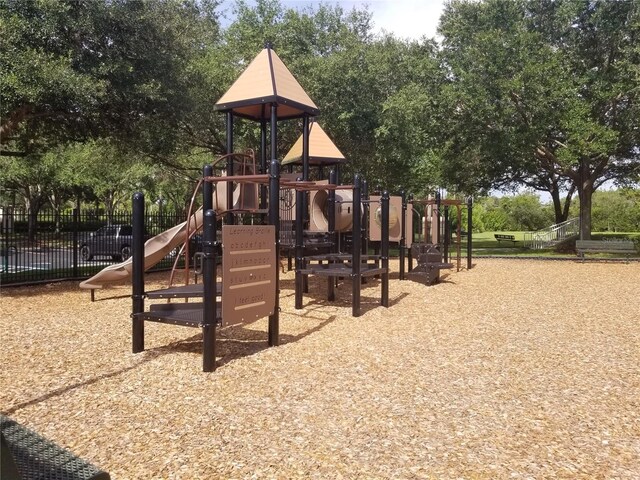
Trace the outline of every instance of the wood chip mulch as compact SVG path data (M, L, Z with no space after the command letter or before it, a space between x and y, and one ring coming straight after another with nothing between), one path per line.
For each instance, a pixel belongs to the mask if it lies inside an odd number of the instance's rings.
M450 271L440 284L429 287L394 277L390 283L391 308L379 308L379 282L369 282L363 290L363 316L351 318L349 284L337 289L337 302L325 301L325 279L311 279L304 310L294 311L293 272L282 276L281 347L267 348L265 319L218 333L218 371L202 374L200 330L146 323L146 352L131 354L130 289L126 285L98 292L95 304L72 282L0 290L0 411L107 471L116 479L366 478L569 479L640 479L640 264L478 259L473 270ZM148 288L162 286L168 274L150 274Z

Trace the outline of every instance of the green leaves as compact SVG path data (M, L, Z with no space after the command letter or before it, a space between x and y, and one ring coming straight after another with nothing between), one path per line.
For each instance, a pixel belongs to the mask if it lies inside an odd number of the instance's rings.
M487 0L482 2L453 1L447 8L441 20L440 31L444 35L442 57L449 81L443 91L449 133L445 150L445 176L460 186L473 186L468 177L477 175L476 185L510 186L524 184L553 193L563 184L589 187L580 198L584 200L591 195L590 185L596 186L606 179L628 177L630 165L638 164L638 146L640 142L640 124L637 69L631 66L640 64L637 47L640 31L640 5L636 2L590 2L530 0Z

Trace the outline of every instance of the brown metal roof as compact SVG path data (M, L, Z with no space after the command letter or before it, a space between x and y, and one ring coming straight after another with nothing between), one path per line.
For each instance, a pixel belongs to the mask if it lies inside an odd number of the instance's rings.
M333 164L345 162L346 158L344 156L317 122L310 122L309 145L309 165L316 165ZM285 156L281 165L292 164L302 164L302 158L303 136L301 135Z
M301 117L306 113L312 116L318 115L319 109L300 85L279 57L271 48L267 47L259 53L229 89L218 101L214 106L214 110L225 111L231 110L235 115L246 117L255 120L270 119L270 104L278 103L278 119Z

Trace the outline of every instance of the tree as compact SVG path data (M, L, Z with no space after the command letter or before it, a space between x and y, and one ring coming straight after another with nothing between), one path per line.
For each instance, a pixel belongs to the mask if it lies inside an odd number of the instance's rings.
M202 93L209 85L204 80L210 72L206 60L220 37L216 0L147 2L139 1L107 1L43 2L0 0L0 34L3 38L0 53L0 169L3 173L3 184L21 191L27 206L34 208L34 215L48 196L56 208L63 200L61 193L81 186L94 189L106 202L110 212L121 194L112 189L121 183L110 176L124 173L136 177L136 169L146 172L149 159L156 165L181 170L193 167L186 159L196 146L203 148L203 138L211 137L211 104L216 98L214 92L208 100ZM65 162L78 160L79 144L84 142L89 150L99 148L99 154L118 165L119 171L92 172L80 179L76 174L93 166L90 159L78 170ZM52 183L54 173L68 171L77 183ZM107 145L119 147L107 153ZM88 185L89 178L97 183ZM107 180L114 180L110 188Z
M503 197L501 200L501 206L507 213L510 220L509 225L509 229L519 231L535 231L549 225L552 221L547 211L543 207L538 196L531 193L525 193L510 197Z
M41 153L52 146L102 137L112 137L129 143L148 154L167 157L179 148L189 119L199 100L192 95L195 85L200 84L202 72L198 67L198 61L219 38L219 27L215 11L216 1L165 1L161 2L111 1L38 2L3 0L0 4L0 24L3 46L0 53L0 143L2 156Z
M153 176L153 168L148 164L134 160L134 154L124 149L115 142L105 139L72 145L60 153L60 164L62 173L69 184L90 189L93 193L105 206L108 222L112 222L115 211L120 206L136 191L151 188Z
M638 179L640 168L638 149L640 142L640 122L638 81L640 56L637 46L640 39L640 4L632 2L520 0L487 0L480 2L454 1L448 5L441 20L440 32L443 36L442 60L447 70L448 83L443 91L450 134L444 152L446 175L466 189L473 189L520 184L549 192L553 199L557 222L565 218L569 207L561 204L560 190L567 189L566 198L569 202L574 191L578 193L581 209L581 236L589 239L591 228L591 198L594 191L607 180Z
M390 35L376 36L372 33L371 14L365 10L344 11L340 6L321 5L300 10L284 9L277 0L258 0L254 6L238 1L236 8L237 17L225 33L225 43L219 48L227 49L238 70L228 81L232 82L267 40L273 42L275 50L321 110L322 127L349 161L340 168L346 180L356 172L362 173L372 188L383 187L395 192L404 189L418 194L432 189L437 183L432 125L438 120L430 114L439 81L435 42L427 41L411 43L399 40ZM300 123L290 122L279 130L279 152L286 152L300 134ZM239 132L238 141L247 146L258 144L257 132L246 129Z
M640 190L626 189L618 189L614 190L596 191L593 197L593 227L595 231L624 232L635 232L640 231Z
M55 166L40 155L32 154L21 158L10 157L3 160L3 166L0 170L0 183L7 189L16 192L21 198L28 213L28 240L33 243L36 238L36 229L38 213L48 203L48 195L52 190L55 179Z

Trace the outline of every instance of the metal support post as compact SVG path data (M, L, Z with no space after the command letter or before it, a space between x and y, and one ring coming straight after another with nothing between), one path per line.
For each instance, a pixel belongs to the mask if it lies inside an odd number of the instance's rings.
M211 182L205 181L202 188L203 194L203 201L202 205L203 211L205 211L213 208L213 185ZM205 165L203 168L203 177L209 177L213 176L213 167L210 165Z
M301 270L303 267L303 222L299 220L303 214L303 191L296 191L296 217L297 221L295 223L296 234L295 249L295 309L302 309L302 300L304 287L303 276Z
M361 243L361 237L359 233L361 230L361 176L357 173L354 178L353 197L353 219L352 224L353 228L352 263L352 315L356 317L360 316L361 290Z
M280 311L279 302L280 287L279 283L280 267L280 238L279 199L280 191L279 187L280 171L280 167L277 159L273 158L270 165L269 178L269 224L275 226L275 239L276 263L275 267L276 271L276 276L275 280L276 284L276 295L273 314L269 316L268 331L268 342L269 346L275 346L279 345L279 315Z
M389 302L389 203L390 199L388 191L385 190L382 194L381 199L381 259L383 271L381 278L381 305L388 308Z
M140 318L140 314L144 311L144 232L145 214L144 210L145 206L144 195L137 191L133 196L133 228L132 232L133 236L132 247L132 352L136 353L144 351L144 320Z
M216 251L217 247L216 240L216 215L214 210L209 209L204 212L203 241L203 262L202 260L204 297L203 298L203 323L202 327L203 335L203 372L209 372L214 371L216 367L216 347L215 349L216 337L217 305L216 298Z

